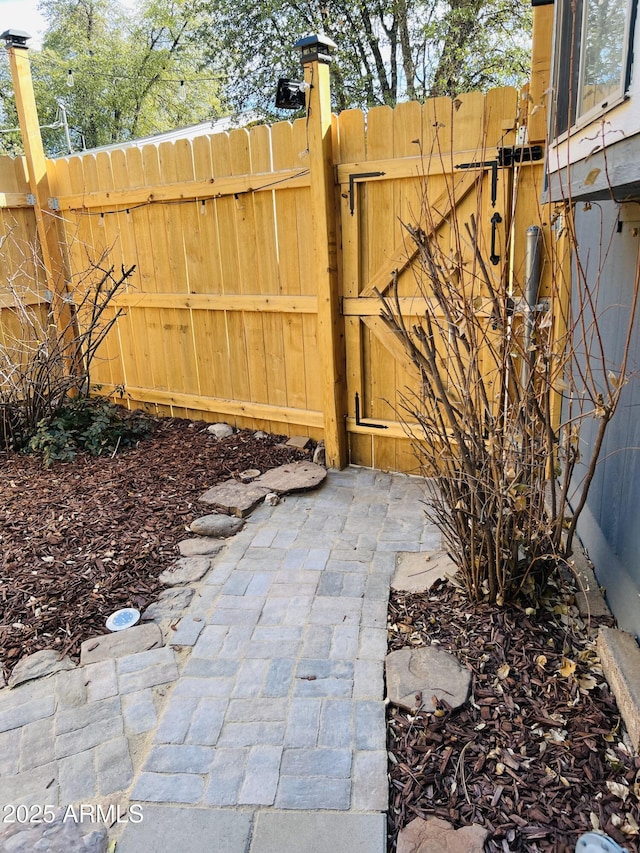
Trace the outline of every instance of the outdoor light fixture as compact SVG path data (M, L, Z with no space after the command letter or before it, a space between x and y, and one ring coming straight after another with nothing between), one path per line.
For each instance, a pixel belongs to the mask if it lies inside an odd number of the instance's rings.
M7 48L17 48L28 49L27 41L32 37L26 32L18 30L7 30L1 34L0 37L5 40L5 44Z
M275 105L281 109L297 110L305 107L305 93L307 86L304 82L280 78L278 82Z
M331 53L336 49L336 44L327 36L323 34L305 36L295 43L294 48L300 50L301 58L302 65L316 61L327 64L331 62Z
M74 78L73 73L71 69L69 69L68 72L66 80L66 84L68 88L73 88L74 86Z
M186 88L184 80L183 79L180 83L178 90L178 97L181 101L185 101L186 99Z

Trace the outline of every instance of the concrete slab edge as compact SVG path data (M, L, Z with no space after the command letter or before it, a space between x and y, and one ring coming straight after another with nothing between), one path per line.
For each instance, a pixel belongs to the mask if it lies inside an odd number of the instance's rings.
M604 674L617 701L618 706L634 750L638 752L640 748L640 648L634 636L620 630L601 626L597 640L597 648Z

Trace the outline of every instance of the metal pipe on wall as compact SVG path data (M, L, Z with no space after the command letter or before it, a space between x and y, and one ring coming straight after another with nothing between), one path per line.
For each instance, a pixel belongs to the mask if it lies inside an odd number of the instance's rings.
M524 292L525 304L524 345L524 356L522 366L522 387L526 388L530 380L532 361L533 363L532 345L535 313L537 304L541 273L541 243L542 231L539 226L531 226L527 229L526 236L525 267Z

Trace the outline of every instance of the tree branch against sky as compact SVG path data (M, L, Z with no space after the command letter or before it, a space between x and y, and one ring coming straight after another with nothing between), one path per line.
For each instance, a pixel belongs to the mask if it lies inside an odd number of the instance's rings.
M219 84L203 66L202 50L195 36L198 24L193 6L186 0L142 0L135 15L116 0L42 0L41 9L48 22L41 51L31 51L32 71L41 124L51 124L57 112L57 100L61 99L65 105L75 147L92 147L119 142L209 119L220 113ZM7 124L15 123L15 108L5 66L0 81L0 92ZM45 144L49 153L64 153L64 135L59 131L44 131ZM73 76L73 88L67 86L70 70ZM182 80L184 98L178 97Z
M527 0L419 0L413 3L404 0L268 0L258 4L250 0L198 0L201 19L199 32L207 47L209 66L221 70L227 79L225 97L237 109L272 104L277 76L300 77L300 66L292 44L302 35L323 31L337 43L337 49L333 66L333 89L335 108L364 107L444 94L453 95L470 89L524 83L529 72L531 11Z
M301 36L323 31L338 44L331 71L334 109L362 108L467 91L508 84L520 85L528 79L531 11L528 0L265 0L139 0L135 10L122 4L132 0L41 0L40 7L48 23L41 50L30 51L41 124L54 122L59 99L66 107L75 148L115 143L199 122L227 112L262 110L267 117L276 115L274 97L278 77L301 78L299 58L293 46ZM5 128L17 125L6 58L0 64L0 117ZM64 136L60 129L45 131L45 146L50 154L65 153ZM0 144L7 152L19 151L21 137L2 134ZM74 88L66 86L70 69L73 73Z

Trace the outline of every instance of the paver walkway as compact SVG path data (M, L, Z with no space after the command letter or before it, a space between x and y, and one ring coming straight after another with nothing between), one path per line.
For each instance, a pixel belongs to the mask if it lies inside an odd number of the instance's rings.
M0 770L2 803L53 804L104 802L140 803L143 821L127 824L117 847L118 853L171 850L267 853L290 851L383 851L387 788L383 682L387 600L396 552L439 548L440 534L425 522L421 480L353 468L330 473L319 491L286 497L277 507L260 506L213 560L187 611L164 647L91 664L0 693Z

